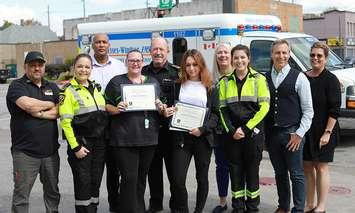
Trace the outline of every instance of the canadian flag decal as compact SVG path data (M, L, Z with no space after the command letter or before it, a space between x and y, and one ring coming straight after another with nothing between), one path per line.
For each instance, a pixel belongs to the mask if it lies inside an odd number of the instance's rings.
M203 48L206 50L207 49L211 49L209 48L215 49L215 45L216 46L214 42L210 44L203 44Z

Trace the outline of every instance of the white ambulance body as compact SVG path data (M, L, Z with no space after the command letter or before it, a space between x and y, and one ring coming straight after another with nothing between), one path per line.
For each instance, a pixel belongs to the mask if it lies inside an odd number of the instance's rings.
M96 33L107 33L110 39L111 47L109 52L111 56L123 60L127 52L132 49L138 49L142 51L145 57L145 64L148 64L151 60L149 53L151 38L159 35L167 39L169 43L170 52L168 58L169 61L179 65L183 53L188 49L198 49L203 55L209 68L212 69L213 59L213 55L216 47L220 42L228 43L232 46L239 44L247 45L251 51L251 64L257 71L264 72L270 70L271 63L270 56L270 48L273 41L277 39L285 39L291 44L291 50L290 65L300 70L305 71L311 69L309 55L311 46L317 39L310 35L295 33L280 32L281 28L281 23L278 17L265 15L237 14L214 14L208 15L174 17L103 22L79 24L78 27L79 32L78 45L81 52L90 52L91 47L92 35ZM341 117L351 118L355 117L355 68L350 68L344 69L343 61L331 51L329 55L327 68L333 72L338 78L341 83L342 94ZM342 128L350 129L354 127L348 125L342 121Z

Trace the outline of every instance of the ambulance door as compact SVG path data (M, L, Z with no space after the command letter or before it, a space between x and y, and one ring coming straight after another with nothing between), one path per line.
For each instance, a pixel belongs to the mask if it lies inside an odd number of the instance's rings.
M199 31L199 35L197 39L197 48L202 54L203 55L206 62L207 66L211 73L213 66L213 61L215 50L218 44L219 40L219 36L218 29L214 28L209 28L207 29L200 29Z
M268 38L256 37L243 37L241 41L241 44L248 46L250 49L251 59L250 63L253 68L257 71L263 73L268 72L271 68L271 46L273 42L274 41Z
M175 38L173 41L172 45L172 49L173 55L172 53L173 60L173 64L180 66L182 57L185 52L188 48L187 41L185 38L181 37L182 38Z
M272 65L271 56L271 48L273 41L277 39L278 38L266 37L243 37L241 41L241 43L249 47L250 49L251 57L251 61L250 63L253 68L257 71L263 73L267 72L267 71L271 70ZM305 70L299 65L301 64L295 55L294 55L291 50L290 57L290 58L288 62L291 67L295 69L301 70Z
M180 66L182 57L186 50L191 49L196 49L196 45L198 33L198 30L197 30L191 29L193 30L179 30L167 31L163 33L164 37L170 42L171 40L170 48L169 61L173 62L173 64Z

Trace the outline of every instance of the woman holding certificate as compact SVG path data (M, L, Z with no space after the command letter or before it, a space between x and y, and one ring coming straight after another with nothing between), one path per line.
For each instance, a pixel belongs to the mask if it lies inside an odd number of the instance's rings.
M121 184L119 210L120 212L135 213L145 213L144 195L147 175L154 153L158 141L159 121L159 114L156 108L161 111L162 107L161 101L156 101L156 97L159 97L159 84L155 79L141 74L141 70L143 65L143 54L138 50L132 50L127 53L126 62L128 73L116 76L110 80L105 90L106 104L106 110L111 114L110 135L110 146L114 147L115 158L121 174Z
M61 119L60 124L64 132L68 145L68 161L73 174L75 201L75 212L79 213L86 212L96 212L99 201L99 191L104 168L105 151L104 130L107 124L107 114L105 111L105 100L99 89L99 86L92 81L88 80L90 76L92 67L92 61L90 55L84 54L79 54L74 61L74 77L64 88L60 96L59 112Z
M208 173L212 148L214 145L212 130L217 126L218 118L218 100L217 93L213 86L212 80L201 53L196 48L185 52L182 59L179 83L175 87L175 98L178 102L172 107L165 109L165 116L173 115L171 125L172 129L176 130L173 137L174 143L172 162L173 173L172 178L172 193L171 212L188 213L188 196L185 183L188 169L192 156L194 157L196 173L197 187L197 193L195 211L193 212L200 213L203 211L208 193Z
M220 81L219 95L221 116L222 123L228 135L225 145L226 157L229 162L229 168L231 178L232 200L233 213L258 212L258 206L260 202L259 177L259 167L262 156L263 134L263 126L262 121L269 109L269 101L270 95L266 80L264 76L254 70L249 66L250 58L250 52L248 47L243 45L238 45L231 49L232 59L232 63L235 71L223 77Z

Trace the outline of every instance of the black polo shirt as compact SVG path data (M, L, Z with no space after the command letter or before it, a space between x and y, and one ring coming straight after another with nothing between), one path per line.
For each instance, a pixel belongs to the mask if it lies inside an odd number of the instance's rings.
M21 151L30 156L38 158L42 158L47 157L55 153L59 147L57 121L56 119L51 120L38 118L34 117L16 105L16 100L21 97L25 96L45 101L50 101L57 104L59 100L59 89L56 84L43 80L42 81L41 88L34 84L24 75L22 78L14 80L9 87L6 98L7 106L11 116L10 125L12 144L11 150Z
M116 115L111 115L110 132L110 141L109 145L116 147L122 147L145 146L157 145L158 141L159 123L159 115L157 111L130 111L128 112L122 112ZM121 96L121 84L133 84L129 79L127 74L122 75L118 75L112 78L105 89L105 93L106 103L112 105L117 106L118 103L122 101ZM146 76L144 83L154 84L156 89L156 94L159 95L160 93L157 80L151 77Z

